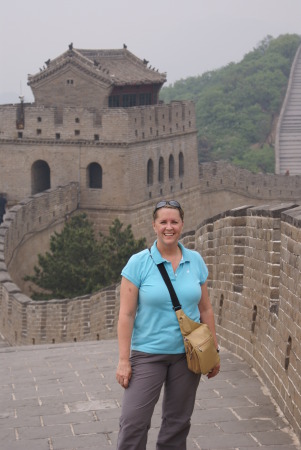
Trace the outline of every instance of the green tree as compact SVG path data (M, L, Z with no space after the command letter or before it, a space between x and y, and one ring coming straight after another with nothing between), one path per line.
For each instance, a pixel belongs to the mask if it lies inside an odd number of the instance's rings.
M105 280L107 286L112 282L117 282L120 278L120 274L122 269L131 255L138 252L146 247L146 242L145 238L135 240L131 229L131 225L129 225L123 230L123 224L116 218L109 230L109 235L105 236L101 233L100 253L101 261L101 265L105 274L106 282Z
M84 213L73 217L66 223L61 233L55 232L50 239L50 250L43 255L38 254L38 265L34 267L34 275L28 275L24 279L32 282L42 290L42 292L34 292L32 299L71 298L91 293L119 280L121 270L130 256L145 247L145 239L134 240L130 224L124 231L122 223L117 218L110 228L110 236L102 236L98 242L95 237L92 225Z
M274 173L275 161L275 157L274 148L268 145L264 145L262 148L258 148L254 149L252 148L247 151L240 157L235 157L232 162L234 164L247 169L253 172Z

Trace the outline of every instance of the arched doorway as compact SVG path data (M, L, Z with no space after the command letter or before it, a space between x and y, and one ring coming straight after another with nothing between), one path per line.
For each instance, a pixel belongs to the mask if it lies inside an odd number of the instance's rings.
M92 189L101 189L102 187L102 167L97 163L94 162L89 164L88 169L88 187Z
M148 186L153 185L153 163L152 159L149 159L147 165L147 184Z
M50 178L50 169L48 163L42 160L37 160L32 164L31 171L31 186L32 194L36 194L40 192L44 191L50 188L51 187Z

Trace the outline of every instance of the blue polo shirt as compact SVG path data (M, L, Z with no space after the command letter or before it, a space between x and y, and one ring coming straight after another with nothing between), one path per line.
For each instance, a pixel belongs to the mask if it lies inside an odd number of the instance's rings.
M208 270L202 258L198 252L187 249L179 243L182 253L182 258L175 274L170 262L162 258L155 242L151 248L151 256L148 248L132 256L122 271L122 275L136 286L139 290L137 310L132 337L131 348L142 352L157 354L176 354L185 352L183 341L178 322L172 303L168 289L157 267L163 261L184 312L193 320L200 321L200 315L198 305L201 298L201 285L207 280Z

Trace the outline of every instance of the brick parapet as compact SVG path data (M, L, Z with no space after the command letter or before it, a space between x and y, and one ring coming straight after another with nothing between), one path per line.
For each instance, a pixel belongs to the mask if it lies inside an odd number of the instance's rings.
M300 207L293 204L276 205L232 210L204 221L196 231L196 247L203 256L211 272L209 276L209 289L216 316L217 330L222 345L238 354L254 367L270 388L273 396L300 437L301 391L296 387L301 385L301 353L300 349L301 331L301 292L300 288L301 248ZM208 246L210 240L213 244Z
M260 199L262 203L266 200L269 204L272 200L293 201L299 202L301 198L301 176L288 176L271 174L253 173L245 169L234 166L226 162L221 161L217 162L203 163L199 165L200 192L203 193L217 192L226 190L235 194L242 193L246 198L255 199Z
M8 267L14 254L21 243L23 243L34 234L39 233L46 228L52 228L57 224L65 221L68 216L77 209L78 203L78 187L77 183L72 183L66 186L51 189L45 193L41 193L25 199L18 204L9 209L5 216L4 222L1 228L4 233L4 258Z
M60 121L57 120L58 108L51 106L36 106L36 104L23 104L24 118L24 125L22 129L16 129L16 117L20 105L0 105L0 142L16 142L16 144L34 143L50 145L58 141L65 144L78 143L85 145L93 144L100 145L112 145L121 144L125 145L129 143L150 140L155 140L167 137L190 133L196 134L196 123L194 105L192 101L181 101L168 104L149 105L141 107L121 108L108 108L64 107L60 108Z

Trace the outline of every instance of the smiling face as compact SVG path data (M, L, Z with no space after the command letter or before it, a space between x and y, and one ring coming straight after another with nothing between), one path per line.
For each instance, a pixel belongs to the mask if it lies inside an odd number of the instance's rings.
M184 223L181 218L180 213L178 209L164 207L157 210L153 223L153 227L155 232L157 236L157 245L159 249L164 247L165 248L175 246L177 246L183 227Z

